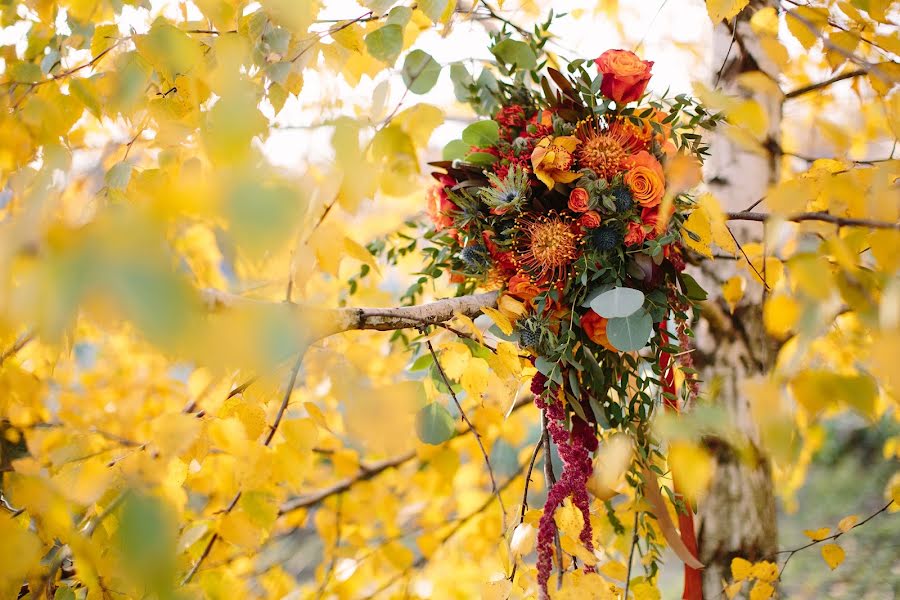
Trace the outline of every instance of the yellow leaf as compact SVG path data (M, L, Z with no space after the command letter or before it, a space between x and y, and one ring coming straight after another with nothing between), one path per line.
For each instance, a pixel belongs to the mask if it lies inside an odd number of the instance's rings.
M584 525L584 520L581 511L567 498L564 502L555 512L553 516L557 526L561 532L574 540L578 540Z
M771 6L767 6L754 12L750 20L751 28L756 35L778 36L779 20L778 14L775 8Z
M777 565L769 561L761 561L754 564L751 572L751 576L762 581L773 582L778 578L779 571Z
M728 585L724 590L725 594L729 600L733 600L741 591L744 583L743 581L737 581L733 583Z
M759 103L754 100L745 100L728 112L727 116L729 123L747 131L757 140L761 141L765 139L768 134L769 120L768 115L764 107Z
M454 318L465 326L461 329L465 332L470 332L477 341L482 345L484 345L484 338L481 329L475 325L472 319L460 312L454 313Z
M732 558L731 569L732 576L735 581L740 581L749 578L753 564L745 559L738 557Z
M763 320L767 331L774 337L778 339L782 339L786 338L795 326L801 315L801 306L795 299L785 294L775 294L766 301L763 314Z
M814 541L818 541L829 537L830 532L830 528L825 527L814 530L804 530L804 534L809 538Z
M714 466L711 455L704 448L692 442L682 441L671 442L669 450L668 461L674 477L678 477L682 485L682 492L689 500L695 500L705 491L712 477Z
M735 275L722 284L722 294L729 307L730 311L733 313L738 303L739 303L743 296L746 285L745 279L739 275Z
M767 582L763 581L757 581L751 590L749 596L750 600L767 600L773 596L775 590L773 586Z
M646 581L641 581L632 586L635 600L660 600L661 594L659 590L653 584Z
M825 544L821 550L822 555L825 561L833 571L835 569L845 560L845 552L838 544Z
M315 404L311 402L304 402L303 405L307 413L314 422L321 428L330 431L330 430L325 417L320 408Z
M373 270L380 275L380 270L374 256L362 245L348 237L344 237L344 248L349 256L358 260L369 266Z
M698 208L691 212L683 225L683 241L687 247L709 258L712 258L712 252L710 247L712 240L712 232L709 217L705 211Z
M40 568L41 550L42 546L40 541L36 535L28 530L27 526L30 519L26 516L15 520L5 513L0 514L0 538L3 542L0 546L0 563L3 567L0 571L0 592L6 597L17 597L23 579L32 571Z
M601 444L595 455L592 474L586 485L589 492L594 496L602 501L606 501L619 493L619 488L623 481L624 475L631 463L633 455L633 445L630 438L624 434L616 434Z
M450 379L459 380L463 375L472 357L470 350L465 344L458 342L452 342L443 347L440 357L440 363L444 371Z
M490 318L505 335L511 335L513 331L513 326L508 317L499 310L489 307L482 308L482 312Z
M489 365L485 359L472 357L469 361L465 370L459 380L461 385L471 399L479 400L482 394L487 389L490 372Z
M599 569L600 573L612 579L624 582L626 580L628 571L625 565L619 561L609 561L601 566Z
M856 515L850 515L840 520L838 527L840 531L845 533L854 527L858 522L860 518Z
M512 590L512 582L506 579L501 579L496 581L487 582L482 585L481 592L481 600L506 600L509 596Z
M707 10L711 20L715 23L725 20L729 20L736 16L742 10L748 5L749 0L707 0Z

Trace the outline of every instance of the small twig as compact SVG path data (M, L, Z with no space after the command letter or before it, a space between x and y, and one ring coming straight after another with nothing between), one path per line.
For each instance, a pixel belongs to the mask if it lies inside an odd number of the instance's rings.
M338 494L336 501L335 524L335 540L331 558L327 570L323 576L323 580L316 597L321 598L323 597L334 570L337 560L337 551L341 543L341 532L342 504L343 494Z
M631 544L628 561L627 573L626 578L623 599L627 600L628 596L631 577L634 552L639 540L638 531L639 512L636 509L634 519L633 534Z
M437 548L444 545L454 536L472 519L486 510L486 509L493 501L493 494L484 501L480 506L470 513L458 520L454 526L438 541L437 546L434 551L427 556L423 554L414 562L408 567L391 578L371 594L366 596L364 600L370 600L378 596L393 585L402 578L406 576L415 569L420 569L426 565L430 559L428 558L435 556ZM522 463L510 477L503 483L499 489L502 492L512 484L525 470L526 464Z
M788 555L779 571L778 580L780 580L789 561L796 553L813 546L826 541L833 541L839 538L843 535L865 524L880 514L886 512L893 503L893 499L885 505L862 521L856 524L845 532L841 531L825 538L818 539L804 545L791 550L782 550L775 553L777 554L783 554L787 553Z
M11 505L0 489L0 505L10 513L10 518L15 518L25 512L25 507L17 509Z
M426 340L427 347L442 378L456 406L460 413L461 419L468 425L474 436L480 449L487 467L490 476L493 492L496 496L502 512L503 525L503 529L506 530L506 509L498 489L492 466L481 436L467 416L452 388L452 384L445 372L442 366L430 340Z
M526 513L528 509L528 497L529 485L531 482L532 473L539 453L544 444L544 438L541 436L535 446L530 460L525 479L521 511L518 525L521 525L524 521ZM517 571L518 562L514 559L513 567L508 578L510 582L514 581L515 575Z
M264 441L264 446L269 446L280 424L285 413L294 388L296 384L296 380L302 363L303 353L301 352L298 356L292 369L290 374L289 381L274 421ZM217 531L210 538L205 547L201 555L182 580L181 585L188 585L210 553L219 536ZM229 514L234 508L242 495L242 491L238 491L229 504L222 513Z
M739 250L750 267L755 273L762 283L765 289L768 289L768 285L764 276L755 266L746 253L742 245L734 234L730 227L726 225L726 229L729 233Z
M0 367L9 358L13 356L23 349L26 345L32 341L35 337L34 332L27 332L19 336L15 342L0 355Z

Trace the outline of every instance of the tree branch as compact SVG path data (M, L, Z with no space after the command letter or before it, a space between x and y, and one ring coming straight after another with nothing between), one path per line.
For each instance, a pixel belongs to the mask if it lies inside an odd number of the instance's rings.
M900 230L900 222L890 222L867 219L849 218L841 217L824 212L808 212L785 216L784 220L792 222L819 221L834 224L840 227L844 226L863 227L875 229L885 229ZM752 221L764 223L777 216L766 213L744 211L726 213L726 219L732 221Z
M827 87L833 84L841 81L866 75L869 72L863 69L858 69L840 74L826 80L801 87L785 93L783 98L786 100L795 98Z

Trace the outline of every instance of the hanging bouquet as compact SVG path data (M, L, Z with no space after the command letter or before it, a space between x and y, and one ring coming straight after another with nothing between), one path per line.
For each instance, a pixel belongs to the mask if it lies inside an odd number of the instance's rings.
M555 525L552 513L569 497L585 518L580 540L591 551L588 489L600 430L631 430L646 464L653 460L653 449L645 426L662 396L666 405L677 407L670 362L687 343L692 306L704 295L695 281L683 272L682 227L695 202L689 191L699 179L699 167L707 150L697 129L714 127L717 119L688 97L649 99L645 94L653 64L626 50L609 50L593 61L576 60L567 66L568 75L542 64L519 70L512 47L498 53L499 69L510 81L491 81L471 98L483 114L487 106L493 118L473 123L445 149L445 161L432 164L441 169L427 199L433 229L425 236L440 249L434 252L450 270L461 294L480 288L500 290L494 333L517 344L532 356L537 372L531 387L565 466L562 475L549 491L538 535L538 580L545 591L550 572ZM696 385L689 362L681 366L688 379L687 395ZM629 480L639 486L640 470Z

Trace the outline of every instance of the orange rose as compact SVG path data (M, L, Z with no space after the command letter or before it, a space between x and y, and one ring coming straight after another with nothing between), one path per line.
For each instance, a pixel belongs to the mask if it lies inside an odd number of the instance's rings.
M581 215L578 222L581 226L587 229L591 229L599 227L601 223L601 217L596 211L590 210Z
M629 169L624 178L624 183L630 188L634 201L646 208L656 206L660 203L665 192L665 176L661 164L651 155L647 151L642 151L628 159L627 165Z
M608 319L602 317L591 309L586 314L582 316L580 322L582 328L590 340L599 345L614 352L618 351L609 341L606 334Z
M508 283L508 293L529 303L533 298L541 293L545 290L537 285L527 276L521 273L513 276Z
M624 104L638 99L642 96L651 77L652 61L644 61L631 51L623 50L606 50L595 62L603 76L601 84L601 91L603 95L613 100L618 104Z
M628 223L624 240L625 246L634 246L642 244L646 238L646 232L642 223L632 221Z
M570 193L568 204L569 209L575 212L583 213L589 210L589 203L590 197L588 192L584 188L576 187Z

